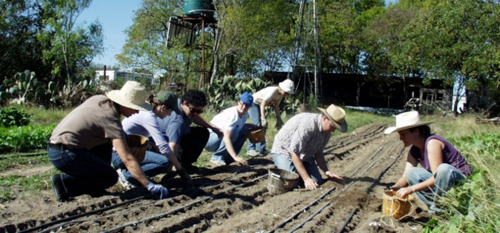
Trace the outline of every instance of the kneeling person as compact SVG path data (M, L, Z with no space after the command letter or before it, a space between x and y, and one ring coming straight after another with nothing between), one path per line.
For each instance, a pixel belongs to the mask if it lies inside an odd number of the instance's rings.
M347 132L347 124L345 120L345 111L341 108L332 104L326 110L322 108L317 108L324 114L304 113L298 114L290 119L276 135L271 152L273 156L274 163L280 169L286 170L298 173L302 179L305 187L310 190L315 190L322 182L322 178L318 166L328 178L342 179L341 177L334 174L328 170L324 157L323 151L326 145L330 141L331 133L337 130L343 132Z
M212 119L211 123L223 131L223 136L221 139L215 132L211 132L207 145L205 147L206 150L212 152L216 152L212 155L211 162L220 165L224 165L229 164L235 161L243 165L247 165L247 160L237 156L247 138L246 133L251 126L245 124L248 117L248 111L253 103L253 96L249 93L243 93L240 98L236 106L228 108L218 114Z

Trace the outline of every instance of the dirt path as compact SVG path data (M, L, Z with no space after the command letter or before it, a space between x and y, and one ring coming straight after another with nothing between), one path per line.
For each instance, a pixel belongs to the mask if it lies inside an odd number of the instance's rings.
M44 173L48 171L54 167L50 165L38 166L19 165L14 168L5 171L0 173L0 177L9 176L9 175L24 176L31 176L37 174Z
M202 175L193 176L195 184L201 188L195 193L184 193L179 178L174 178L163 183L171 190L171 197L165 200L155 201L146 199L126 201L145 193L144 190L133 190L119 195L94 198L83 196L67 203L57 203L50 191L45 191L34 197L27 197L2 206L2 220L0 220L0 232L16 232L76 215L73 221L42 228L38 230L69 232L213 232L221 233L226 232L412 232L421 231L418 221L426 221L425 215L413 213L407 221L399 222L382 214L383 192L385 188L399 178L404 167L406 151L395 135L384 136L382 132L386 126L382 124L373 124L358 129L352 133L333 137L325 152L329 169L345 178L343 182L328 181L317 191L294 190L280 195L271 195L266 189L268 169L274 166L270 157L250 160L251 167L232 166L202 169ZM426 209L421 203L416 202L415 207ZM83 213L89 213L88 216L77 217ZM108 206L112 209L102 210ZM117 207L113 205L124 204Z

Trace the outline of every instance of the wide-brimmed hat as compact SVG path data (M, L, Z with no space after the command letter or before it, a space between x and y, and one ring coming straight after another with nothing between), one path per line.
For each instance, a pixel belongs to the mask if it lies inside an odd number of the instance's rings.
M279 83L279 87L288 94L294 94L294 82L292 80L288 79L285 80Z
M348 126L345 120L346 113L345 112L342 108L333 104L331 104L326 110L323 108L318 108L323 114L327 116L333 125L341 132L346 132L348 127Z
M399 131L407 129L413 128L424 125L427 125L433 122L422 122L419 115L418 111L408 111L410 112L406 112L396 115L396 125L392 127L390 127L384 130L384 134L390 134L395 131Z
M169 91L164 90L164 91L159 92L156 96L159 102L170 107L176 114L180 115L181 113L181 112L178 106L178 99L174 93Z
M146 111L151 111L151 105L146 102L146 99L148 94L144 86L139 83L135 81L127 81L120 90L113 90L106 93L106 96L114 102L118 103L122 106L130 108L135 110Z

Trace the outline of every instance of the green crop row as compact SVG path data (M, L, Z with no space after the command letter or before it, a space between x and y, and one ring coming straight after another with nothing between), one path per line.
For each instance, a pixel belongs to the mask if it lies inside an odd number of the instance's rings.
M13 152L29 151L33 150L46 148L47 142L56 124L49 125L31 125L16 127L12 127L6 128L0 127L0 153Z

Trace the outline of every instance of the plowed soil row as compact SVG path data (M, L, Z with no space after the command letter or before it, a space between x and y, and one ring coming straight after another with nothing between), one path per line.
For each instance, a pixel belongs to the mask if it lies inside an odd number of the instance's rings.
M382 132L386 125L382 124L373 124L358 129L354 132L333 137L325 150L327 164L331 171L345 178L341 181L326 181L319 190L311 191L299 189L279 195L271 195L266 189L268 169L274 167L271 157L252 159L249 167L230 166L201 169L200 174L192 177L199 190L183 190L181 181L177 178L161 180L163 185L168 186L172 196L167 199L157 201L145 198L138 200L126 201L148 193L142 189L131 190L118 196L108 196L97 198L82 196L69 203L57 203L51 192L43 192L39 196L13 203L5 208L11 213L3 214L4 218L0 223L0 232L18 232L55 221L64 221L37 231L78 232L249 232L394 232L421 230L418 221L424 218L415 213L408 220L401 222L382 215L382 194L385 188L398 179L404 167L406 151L395 135L384 136ZM69 217L76 218L70 221L65 221ZM13 211L15 206L22 210ZM21 211L31 207L31 211ZM112 209L99 211L106 207ZM415 206L423 207L417 202Z

